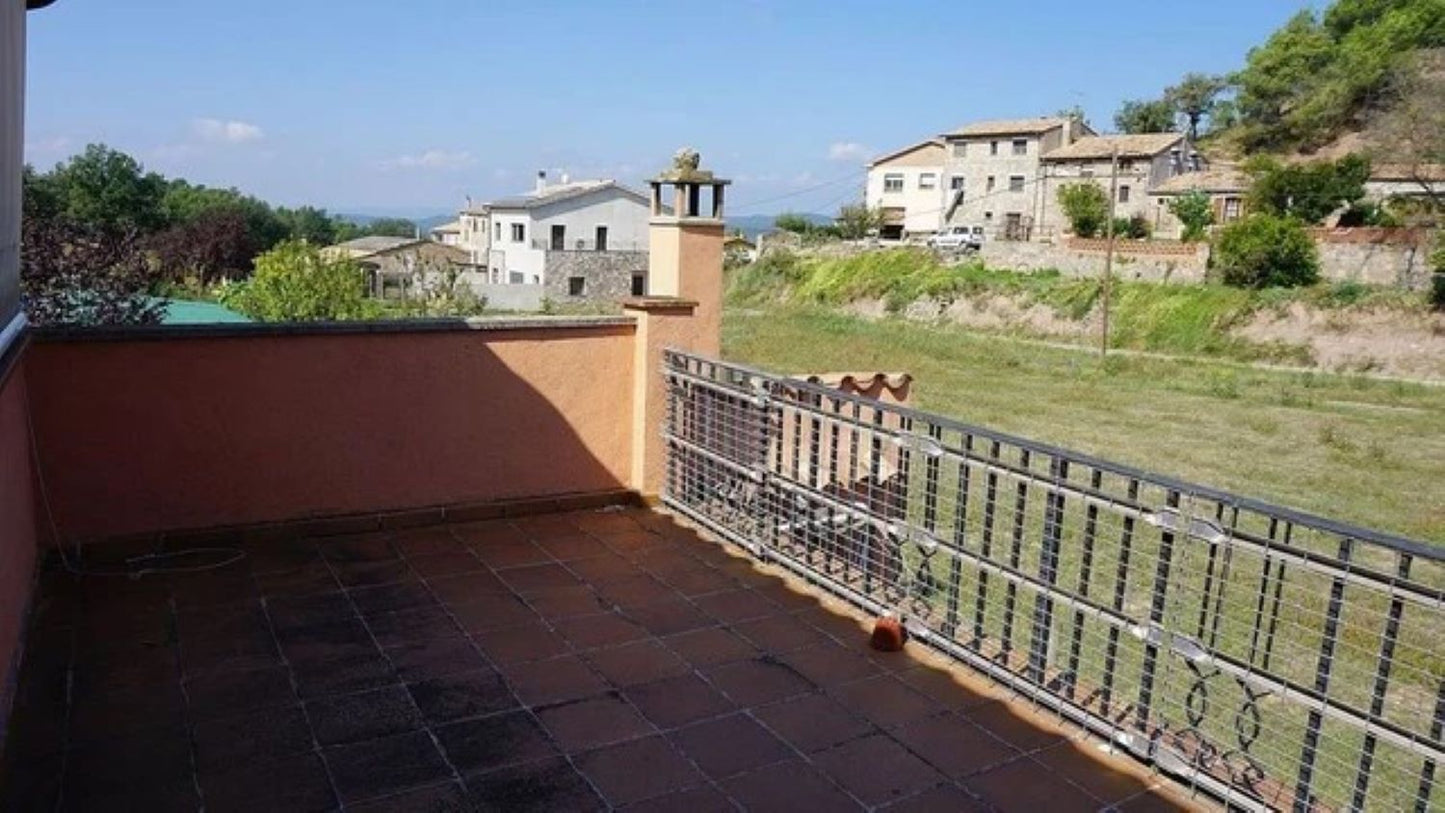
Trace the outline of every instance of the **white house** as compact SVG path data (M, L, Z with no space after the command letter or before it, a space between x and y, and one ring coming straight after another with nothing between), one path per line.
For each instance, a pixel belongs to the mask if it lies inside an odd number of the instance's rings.
M646 251L650 213L647 197L612 180L567 181L549 186L544 173L539 173L536 190L528 194L493 201L486 207L489 230L485 265L493 283L545 284L546 257L549 252L591 252ZM467 233L464 215L463 234Z
M461 247L461 239L462 223L461 218L435 227L430 230L431 239L443 245Z
M946 191L942 179L945 149L942 139L935 138L910 145L879 157L868 165L865 193L865 202L868 207L882 210L883 221L880 236L887 240L935 232L941 225Z

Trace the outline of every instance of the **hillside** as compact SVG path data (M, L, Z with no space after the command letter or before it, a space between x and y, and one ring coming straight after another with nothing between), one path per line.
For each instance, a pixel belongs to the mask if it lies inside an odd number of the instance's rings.
M1214 110L1215 143L1242 151L1311 152L1362 133L1376 148L1389 154L1388 132L1379 132L1392 110L1412 106L1427 111L1445 108L1445 84L1438 80L1439 54L1431 52L1445 47L1445 3L1440 0L1337 0L1322 12L1302 11L1250 53L1242 69L1229 78L1235 95Z

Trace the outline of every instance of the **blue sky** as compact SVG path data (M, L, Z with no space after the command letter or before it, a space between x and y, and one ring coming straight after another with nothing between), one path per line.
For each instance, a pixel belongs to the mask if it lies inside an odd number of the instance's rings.
M1080 103L1096 126L1108 126L1121 99L1154 95L1186 71L1224 72L1240 66L1246 51L1304 6L1303 0L1214 0L1206 4L1153 0L990 2L889 2L746 0L711 2L489 2L485 0L244 0L62 0L30 16L26 160L45 168L94 140L128 151L152 169L213 185L234 186L280 204L314 203L336 210L418 214L451 211L468 195L483 199L528 188L537 168L639 182L685 144L701 150L705 165L735 180L733 212L830 211L858 194L866 157L978 118L1042 115Z

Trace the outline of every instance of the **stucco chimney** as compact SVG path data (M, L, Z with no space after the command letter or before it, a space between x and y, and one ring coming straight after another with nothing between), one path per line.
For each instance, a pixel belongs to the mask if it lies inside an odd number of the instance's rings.
M535 187L535 191L539 194L544 191L547 185L547 175L546 170L538 170L537 173Z

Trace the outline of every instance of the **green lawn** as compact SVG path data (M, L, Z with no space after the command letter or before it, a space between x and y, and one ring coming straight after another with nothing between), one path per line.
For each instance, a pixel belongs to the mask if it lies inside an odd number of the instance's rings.
M1287 373L1237 368L1205 360L1171 361L1116 356L1102 362L1095 354L1043 347L954 329L926 327L895 320L872 322L828 312L792 309L734 310L726 314L723 353L730 359L778 372L907 371L916 378L915 400L918 407L969 422L1376 529L1445 545L1445 388L1313 372Z

